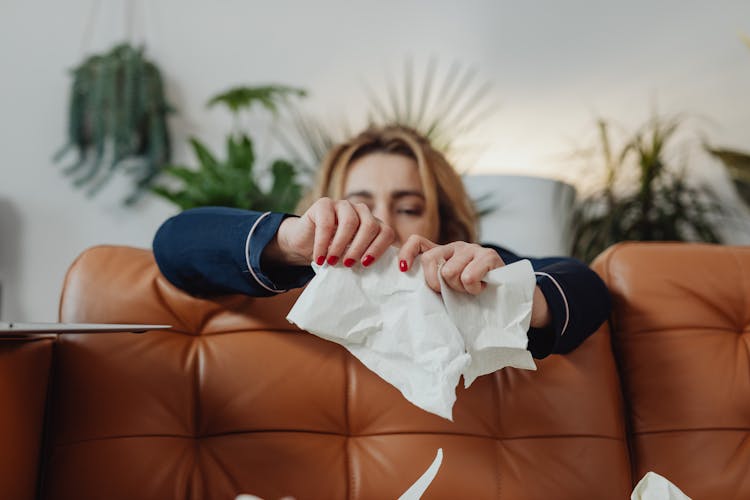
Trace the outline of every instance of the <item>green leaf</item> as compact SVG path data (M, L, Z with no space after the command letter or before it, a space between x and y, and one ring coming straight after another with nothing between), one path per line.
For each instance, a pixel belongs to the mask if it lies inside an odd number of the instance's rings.
M227 165L228 167L242 172L248 175L252 173L255 158L252 141L248 136L243 134L238 139L230 135L227 139L227 152L228 158Z
M200 174L194 170L186 167L170 165L163 168L163 172L177 178L182 180L187 184L195 183L198 178L199 180Z
M195 138L189 139L193 152L197 158L202 168L213 171L217 170L218 166L218 162L213 154L208 148Z
M271 169L273 176L273 182L269 196L278 211L287 212L292 212L301 196L301 186L296 183L296 173L293 165L283 160L276 160L272 165Z
M250 110L256 103L261 105L274 114L278 112L279 104L284 103L290 96L305 97L307 94L304 89L282 85L266 85L268 86L249 87L243 86L230 88L229 90L214 96L208 101L208 106L212 107L217 104L221 104L225 106L233 113L237 113L242 110Z

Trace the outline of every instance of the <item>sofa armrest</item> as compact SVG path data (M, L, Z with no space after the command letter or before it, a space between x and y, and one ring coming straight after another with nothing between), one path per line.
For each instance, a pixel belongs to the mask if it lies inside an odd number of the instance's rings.
M3 498L32 499L36 497L40 464L40 457L45 417L45 410L51 366L54 338L0 338L0 441L2 448L0 455L0 488Z

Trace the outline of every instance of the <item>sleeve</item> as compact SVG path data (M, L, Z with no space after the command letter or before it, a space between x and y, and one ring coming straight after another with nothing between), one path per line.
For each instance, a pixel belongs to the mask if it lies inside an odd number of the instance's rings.
M537 285L544 295L551 313L551 324L545 328L530 328L528 349L536 359L540 359L554 353L567 353L579 346L584 340L598 329L608 317L611 310L611 300L607 287L598 275L584 263L574 258L562 257L550 257L548 258L529 258L535 273ZM494 245L485 245L496 250L506 264L526 258Z
M291 215L271 212L264 213L224 207L201 207L187 210L165 221L157 231L153 243L154 255L158 266L165 278L177 287L193 295L206 296L225 294L244 294L252 296L268 296L302 286L314 276L311 266L295 266L273 267L261 262L263 250L274 237L282 221Z

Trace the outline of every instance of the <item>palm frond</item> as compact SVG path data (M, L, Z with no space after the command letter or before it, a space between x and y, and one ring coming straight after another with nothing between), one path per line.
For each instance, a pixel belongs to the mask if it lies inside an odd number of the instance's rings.
M385 98L381 97L369 83L365 85L368 102L372 111L370 114L374 125L391 125L396 124L413 128L426 137L439 149L448 155L458 140L473 130L495 110L491 103L492 84L488 81L480 82L476 68L462 66L458 61L454 61L444 72L439 73L436 58L429 59L424 67L421 78L417 76L418 70L409 57L404 64L401 86L395 83L397 79L392 73L386 76ZM420 81L422 85L415 85L415 81ZM414 94L418 88L419 94Z

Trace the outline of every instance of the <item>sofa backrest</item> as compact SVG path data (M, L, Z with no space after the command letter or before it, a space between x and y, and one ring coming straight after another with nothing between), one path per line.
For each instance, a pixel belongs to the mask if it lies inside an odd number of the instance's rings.
M469 390L458 389L453 423L418 409L339 346L293 328L284 318L297 293L268 298L230 296L209 300L192 297L171 286L158 272L150 251L123 247L96 247L83 253L69 270L62 293L60 317L63 322L170 323L174 329L142 334L62 335L57 343L43 497L52 498L226 499L244 491L271 500L288 494L298 498L397 498L431 463L438 448L444 449L443 464L424 498L626 498L632 487L621 391L606 327L569 356L552 356L538 363L538 372L505 369L477 380Z
M627 403L634 477L639 478L651 470L666 477L693 499L750 498L750 324L750 247L733 247L703 244L657 243L626 243L611 247L593 265L607 283L616 305L611 319L613 342Z

